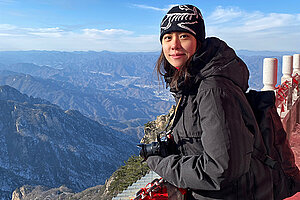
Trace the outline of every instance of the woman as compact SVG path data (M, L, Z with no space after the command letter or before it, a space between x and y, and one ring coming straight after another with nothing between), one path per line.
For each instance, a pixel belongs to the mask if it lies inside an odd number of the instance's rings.
M252 111L244 95L248 87L248 81L249 73L247 67L244 63L226 43L216 38L205 38L205 30L203 18L198 8L191 5L174 6L162 20L160 37L162 45L162 52L157 62L156 68L159 74L162 75L182 110L173 130L173 136L177 147L173 150L179 153L164 157L157 155L149 156L146 161L149 167L174 186L188 190L187 199L256 199L269 200L273 199L270 170L259 161L251 157L254 145L265 153L265 148L261 145L261 138L257 136L259 130Z

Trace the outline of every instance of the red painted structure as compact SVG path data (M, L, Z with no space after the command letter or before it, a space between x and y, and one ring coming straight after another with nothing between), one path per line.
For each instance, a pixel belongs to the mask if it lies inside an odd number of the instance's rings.
M300 167L300 124L297 124L294 131L291 133L290 138L290 144L295 156L295 160L298 167L299 169ZM291 197L286 199L287 200L300 200L300 192Z

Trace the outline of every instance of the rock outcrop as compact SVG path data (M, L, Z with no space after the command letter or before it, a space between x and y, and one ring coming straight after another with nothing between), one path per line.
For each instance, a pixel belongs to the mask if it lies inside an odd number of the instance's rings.
M157 116L156 120L148 122L145 126L144 131L144 135L141 140L141 143L145 143L148 144L152 142L157 140L157 135L166 129L167 128L165 127L170 128L172 121L168 124L171 115L173 115L175 108L175 106L172 106L168 114L164 115L161 115Z

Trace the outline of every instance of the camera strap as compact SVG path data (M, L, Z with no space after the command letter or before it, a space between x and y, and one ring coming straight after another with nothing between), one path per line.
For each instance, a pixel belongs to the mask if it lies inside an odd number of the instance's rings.
M167 136L171 134L172 134L172 132L175 126L179 120L180 116L182 112L183 104L184 95L182 95L179 99L176 106L174 111L172 115L171 115L165 128L161 133L165 133L166 135ZM168 129L169 126L172 121L172 124L170 128Z

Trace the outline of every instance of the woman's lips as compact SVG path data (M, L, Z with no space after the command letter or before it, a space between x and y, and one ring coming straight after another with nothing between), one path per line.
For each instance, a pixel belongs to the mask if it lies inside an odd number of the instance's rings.
M177 53L175 54L170 54L170 55L173 59L177 59L182 57L186 55L182 53Z

